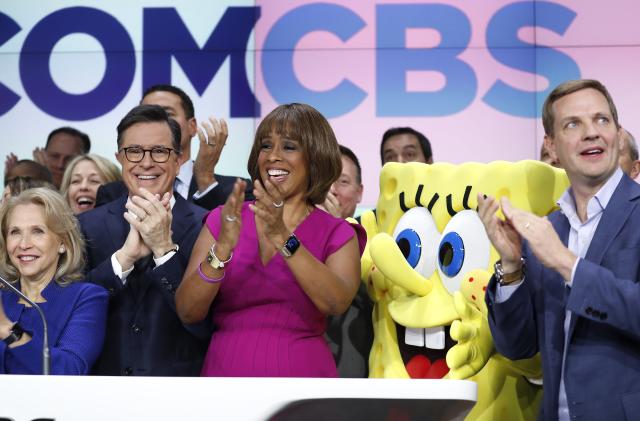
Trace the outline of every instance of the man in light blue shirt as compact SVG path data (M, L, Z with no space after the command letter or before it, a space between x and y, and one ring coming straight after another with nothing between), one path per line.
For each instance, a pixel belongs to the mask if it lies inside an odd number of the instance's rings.
M560 211L552 213L547 219L514 208L505 196L499 204L493 197L478 197L478 210L488 235L500 256L496 272L489 285L486 296L491 330L499 352L512 359L528 358L540 351L542 355L545 393L541 415L542 419L634 419L640 416L640 246L640 187L619 170L618 162L623 130L619 125L616 108L606 88L597 80L580 80L562 83L549 95L543 107L543 123L545 130L545 145L555 153L567 173L571 186L559 200ZM504 221L495 215L499 207L504 212Z

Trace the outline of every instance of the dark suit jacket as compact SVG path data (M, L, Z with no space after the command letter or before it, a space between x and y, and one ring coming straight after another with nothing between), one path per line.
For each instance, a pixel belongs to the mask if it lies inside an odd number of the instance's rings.
M328 316L327 321L327 328L325 337L333 354L340 378L368 378L369 355L373 342L373 330L372 321L373 303L369 297L364 283L360 283L359 289L350 306L341 316Z
M87 242L87 281L104 286L109 292L110 298L105 345L101 356L94 370L95 374L108 375L137 375L194 376L199 374L209 340L206 326L185 327L176 315L174 294L181 280L194 244L202 226L202 221L206 211L178 197L173 208L172 231L174 240L179 246L179 251L165 263L155 268L151 256L136 262L135 269L128 277L124 286L113 270L110 256L123 245L130 227L123 217L127 195L124 195L113 202L80 215L81 228Z
M489 313L489 322L497 350L508 358L519 359L531 357L539 350L542 354L544 379L544 396L541 419L557 419L559 388L565 337L564 332L565 310L570 310L571 317L564 378L570 415L581 419L610 420L639 419L640 410L640 186L624 175L603 214L586 255L577 265L572 287L569 291L558 273L542 266L525 244L526 270L525 280L508 300L499 304L495 302L496 284L495 277L490 281L486 296ZM567 217L556 211L548 217L566 246L570 227Z
M228 196L232 192L236 177L214 174L218 185L211 190L204 196L194 201L192 196L197 190L197 185L195 177L192 177L189 188L188 201L193 203L205 209L210 210L225 203ZM98 207L114 200L127 193L127 189L122 181L116 181L100 186L97 193L95 206ZM251 181L247 180L247 187L245 193L245 200L253 200L252 187Z

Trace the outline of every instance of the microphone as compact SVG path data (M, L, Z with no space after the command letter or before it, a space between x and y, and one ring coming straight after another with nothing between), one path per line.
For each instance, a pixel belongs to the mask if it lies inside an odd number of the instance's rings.
M42 352L43 370L42 375L50 375L50 357L48 339L48 327L45 316L41 308L34 302L30 299L23 293L6 280L0 276L0 282L10 289L37 310L42 320L43 326L43 347Z

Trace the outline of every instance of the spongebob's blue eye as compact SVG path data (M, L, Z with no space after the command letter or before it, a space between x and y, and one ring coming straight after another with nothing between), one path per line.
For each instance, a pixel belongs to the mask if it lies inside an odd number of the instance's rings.
M426 208L420 207L416 207L408 210L399 220L393 232L393 236L399 249L410 266L424 277L430 277L437 269L437 248L440 236L431 213Z
M396 243L407 261L412 268L415 268L420 259L422 246L420 237L415 230L409 228L401 231L396 238Z
M476 269L486 270L489 266L490 248L490 243L483 225L476 211L470 210L464 210L457 213L449 222L443 231L437 255L438 269L442 283L448 291L452 294L459 289L463 279L469 271Z
M438 260L441 271L450 277L456 276L460 271L464 263L465 253L464 242L458 233L451 231L444 236L440 244L438 254Z

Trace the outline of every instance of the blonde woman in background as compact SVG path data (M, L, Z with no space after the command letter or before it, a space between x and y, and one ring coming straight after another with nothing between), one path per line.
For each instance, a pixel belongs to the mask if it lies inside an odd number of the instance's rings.
M65 171L60 188L61 193L67 201L73 212L76 215L94 208L95 204L97 191L99 186L108 183L122 179L120 170L114 163L103 157L95 154L84 154L76 157L70 162Z

